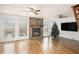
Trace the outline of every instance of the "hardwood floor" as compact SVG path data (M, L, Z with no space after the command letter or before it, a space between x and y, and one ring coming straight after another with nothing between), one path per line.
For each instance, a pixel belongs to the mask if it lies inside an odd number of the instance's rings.
M44 37L46 38L34 38L26 40L13 41L7 42L0 42L0 53L3 54L3 53L8 54L28 54L26 53L31 54L78 54L79 52L79 41L67 39L65 38L61 38L53 39L49 37Z

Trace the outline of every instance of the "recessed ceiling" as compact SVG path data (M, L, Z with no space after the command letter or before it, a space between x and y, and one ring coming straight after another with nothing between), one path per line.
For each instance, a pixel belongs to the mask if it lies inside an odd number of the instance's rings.
M73 16L73 12L71 6L73 5L69 4L1 4L0 7L0 13L7 13L17 15L26 16L30 16L29 13L30 12L24 12L21 10L26 10L26 7L29 7L27 6L32 7L42 10L41 11L39 14L40 15L35 15L33 16L44 17L48 17L53 18L54 16L54 18L59 16L57 15L62 15L60 14L71 17Z

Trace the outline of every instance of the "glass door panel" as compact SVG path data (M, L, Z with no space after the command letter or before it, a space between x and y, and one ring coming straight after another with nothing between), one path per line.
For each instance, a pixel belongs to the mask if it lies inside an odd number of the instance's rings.
M16 37L15 36L15 19L11 19L13 18L9 19L11 18L5 18L4 21L4 38L9 39Z
M27 19L20 19L19 24L19 37L22 37L27 36Z

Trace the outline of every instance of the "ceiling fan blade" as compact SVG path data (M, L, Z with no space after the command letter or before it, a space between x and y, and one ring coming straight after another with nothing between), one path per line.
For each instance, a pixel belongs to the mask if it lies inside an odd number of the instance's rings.
M35 10L35 12L40 12L40 10Z
M34 11L34 8L30 7L26 7L29 9L31 10L29 11Z
M34 12L34 14L38 15L39 13Z

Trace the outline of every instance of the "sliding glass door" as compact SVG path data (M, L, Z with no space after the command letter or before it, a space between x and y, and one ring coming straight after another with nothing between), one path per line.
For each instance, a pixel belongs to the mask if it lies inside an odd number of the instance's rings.
M4 38L7 39L15 38L15 24L16 26L15 22L16 24L15 19L13 19L7 18L9 19L5 18L3 21L4 29Z
M27 20L25 19L20 19L19 24L19 37L21 38L25 38L27 35Z
M28 36L29 34L28 35L29 31L28 33L29 28L28 30L29 25L28 22L28 18L23 16L17 16L11 15L13 16L9 15L8 16L6 15L4 16L3 14L4 17L1 18L0 23L0 29L1 27L0 32L0 41L2 38L2 40L6 39L5 40L9 39L12 40L22 39L26 39L30 37Z

